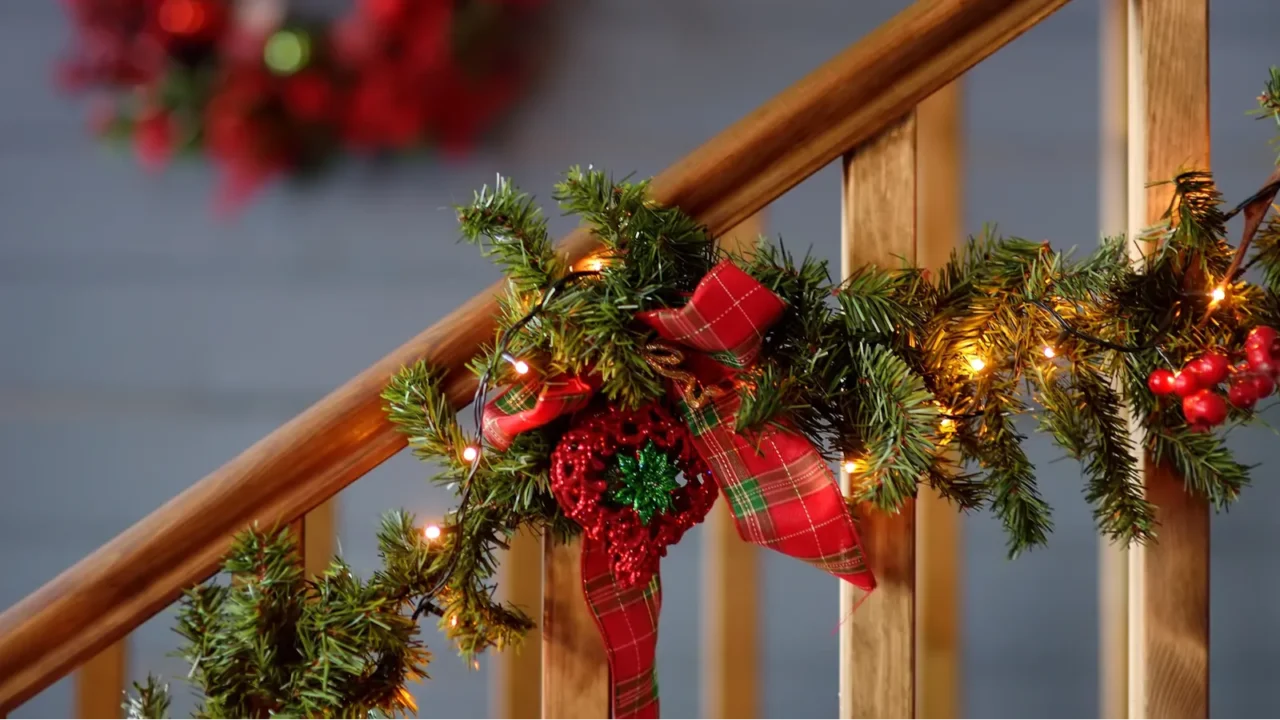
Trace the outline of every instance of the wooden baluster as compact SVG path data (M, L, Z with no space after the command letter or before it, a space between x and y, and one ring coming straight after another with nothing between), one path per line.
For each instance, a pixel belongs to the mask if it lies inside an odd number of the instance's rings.
M727 501L722 498L707 518L704 536L704 608L702 621L705 635L703 645L703 716L710 718L759 718L759 663L758 659L759 609L759 550L756 545L742 540L736 529ZM754 247L763 231L763 211L752 216L719 239L721 247L741 253Z
M916 560L917 666L916 699L919 718L953 718L962 716L959 660L960 590L959 571L962 564L961 516L959 510L928 487L921 487L916 506L917 537ZM918 227L916 262L924 268L940 268L964 238L962 80L955 80L919 104L916 115Z
M79 718L122 718L127 666L127 638L114 643L82 665L76 675L75 715Z
M542 651L540 633L530 632L518 650L506 650L495 657L495 696L498 704L495 717L508 718L536 718L541 716ZM542 605L543 549L541 534L525 529L515 535L502 563L499 590L504 601L513 603L535 617Z
M1147 498L1158 506L1159 543L1130 549L1129 622L1129 717L1208 717L1209 514L1206 501L1185 491L1183 481L1169 468L1147 460L1143 468ZM1166 184L1146 188L1147 182L1169 180L1183 169L1210 169L1208 42L1208 0L1130 0L1128 15L1129 236L1157 221L1170 202L1172 187Z
M839 701L841 718L911 718L915 716L915 509L913 501L895 515L863 508L859 528L879 586L851 616L856 591L848 583L840 582L840 662ZM913 263L917 260L916 233L916 123L914 111L893 126L844 158L842 241L842 276L868 262L896 268L903 258ZM849 493L850 478L841 471L842 488Z
M1100 106L1099 221L1101 236L1114 237L1126 231L1128 219L1125 185L1127 181L1127 146L1126 17L1128 0L1100 0ZM1128 556L1125 548L1103 537L1099 542L1099 666L1100 718L1125 718L1128 712L1127 635Z
M609 718L608 677L607 661L600 634L588 610L583 594L581 571L581 539L567 543L558 543L548 536L544 538L543 618L542 627L542 718Z
M298 540L298 549L304 569L308 577L324 574L334 556L336 533L336 508L337 498L334 497L323 503L289 526Z

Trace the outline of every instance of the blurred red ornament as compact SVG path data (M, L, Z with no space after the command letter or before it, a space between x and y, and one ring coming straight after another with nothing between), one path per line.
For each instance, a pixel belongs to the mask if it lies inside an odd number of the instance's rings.
M139 159L148 169L165 166L177 145L177 119L225 177L217 199L219 209L238 207L272 177L322 165L322 161L348 151L405 151L430 142L452 156L470 149L517 96L523 75L511 46L528 10L544 4L539 0L352 0L352 11L335 22L306 24L277 19L267 27L250 18L238 0L62 0L73 25L74 43L55 70L57 85L69 91L108 90L114 97L111 108L93 108L94 132L131 132ZM156 104L142 118L133 118L139 97Z
M174 121L169 113L162 111L152 111L137 121L134 138L136 151L140 162L148 170L159 171L167 165L173 153L175 132Z
M334 92L331 82L320 74L312 72L304 72L292 76L286 80L283 91L285 105L293 115L308 121L317 121L327 119L331 114L333 106Z
M160 6L156 10L156 23L164 33L182 40L211 41L218 37L227 25L227 7L222 0L160 0Z
M394 24L403 18L407 7L406 0L360 0L360 9L375 21L384 24Z

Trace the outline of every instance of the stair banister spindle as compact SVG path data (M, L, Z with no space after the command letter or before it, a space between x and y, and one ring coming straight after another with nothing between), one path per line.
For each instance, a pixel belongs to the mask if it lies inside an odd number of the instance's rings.
M1209 659L1209 514L1206 499L1186 492L1183 480L1172 469L1147 459L1142 465L1147 499L1157 507L1159 542L1129 549L1129 588L1128 717L1133 718L1208 717ZM1208 0L1129 0L1128 22L1128 236L1133 239L1142 228L1155 224L1169 205L1173 188L1170 184L1153 184L1173 177L1183 170L1210 170Z

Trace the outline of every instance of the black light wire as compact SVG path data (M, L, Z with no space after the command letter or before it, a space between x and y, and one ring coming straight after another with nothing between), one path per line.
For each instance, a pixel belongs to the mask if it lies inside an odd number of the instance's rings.
M470 502L472 481L483 459L483 414L491 377L494 369L494 363L490 362L486 366L478 381L476 390L472 401L474 422L478 438L476 456L471 462L466 476L463 480L458 509L454 512L453 549L449 561L436 583L423 596L411 617L415 621L425 612L435 607L431 599L448 584L457 567L461 553L462 537L461 526ZM543 311L550 301L568 284L587 277L598 276L601 271L575 271L566 274L554 282L543 294L539 302L527 313L502 333L495 347L494 357L503 357L512 338Z

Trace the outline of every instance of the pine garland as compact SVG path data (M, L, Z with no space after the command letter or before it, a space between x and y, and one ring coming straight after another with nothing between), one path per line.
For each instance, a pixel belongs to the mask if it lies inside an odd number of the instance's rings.
M495 340L470 361L482 401L489 384L518 384L529 371L541 376L596 372L606 401L630 409L663 396L666 382L645 352L654 334L634 318L639 311L679 306L714 264L727 257L786 302L785 316L765 333L760 357L739 376L737 430L746 433L784 422L855 476L849 502L896 511L926 483L962 509L990 508L1005 526L1011 556L1047 541L1052 517L1023 444L1023 414L1082 466L1099 531L1120 543L1155 539L1154 508L1143 498L1139 454L1179 472L1189 489L1221 509L1236 499L1250 477L1217 433L1190 426L1178 404L1147 389L1154 369L1179 366L1210 348L1238 348L1254 326L1280 324L1280 215L1265 216L1280 187L1280 169L1261 192L1228 212L1209 172L1187 172L1173 179L1173 199L1163 221L1139 237L1144 255L1131 263L1125 238L1108 238L1085 258L984 228L937 271L868 265L835 283L825 262L764 241L744 254L723 254L706 229L678 210L650 201L647 182L615 181L600 171L572 168L552 196L565 212L578 215L603 244L600 252L576 268L555 252L542 214L531 198L502 178L458 211L463 237L496 260L509 278ZM430 540L404 512L386 516L378 537L385 567L363 583L339 560L320 579L304 580L288 533L239 536L224 568L239 580L228 588L209 584L187 593L178 622L205 716L387 716L415 711L404 682L424 675L429 654L415 636L420 613L432 613L464 657L515 644L534 624L520 609L493 600L496 554L524 526L566 540L579 530L559 509L550 489L550 455L568 419L517 434L505 451L485 446L459 423L437 370L420 361L396 373L382 394L390 418L419 458L440 465L435 481L462 491L463 503ZM131 717L162 717L168 711L168 689L149 677L125 706ZM1280 125L1280 69L1273 69L1258 112ZM1226 221L1241 210L1259 226L1235 248L1226 240ZM1227 429L1259 419L1252 408L1230 407ZM1138 445L1131 439L1126 407L1145 431ZM1263 281L1247 283L1242 274L1257 265Z

